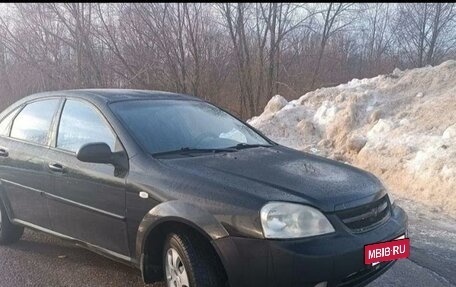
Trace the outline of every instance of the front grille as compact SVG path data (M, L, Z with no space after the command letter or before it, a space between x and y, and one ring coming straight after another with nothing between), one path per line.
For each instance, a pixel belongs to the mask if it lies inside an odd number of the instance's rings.
M366 231L387 220L390 215L390 209L388 201L387 196L384 197L374 202L357 207L337 212L337 215L348 228L355 232L362 232Z

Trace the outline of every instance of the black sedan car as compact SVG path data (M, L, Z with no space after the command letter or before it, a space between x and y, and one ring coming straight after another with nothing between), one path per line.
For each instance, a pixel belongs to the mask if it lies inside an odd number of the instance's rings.
M395 261L372 264L364 264L364 245L387 241L406 235L407 217L403 210L394 203L379 180L371 174L348 165L281 146L226 112L195 97L165 92L130 90L92 89L40 93L22 99L0 114L0 244L8 244L19 240L25 226L70 240L98 253L139 268L146 283L164 280L168 286L203 287L236 286L342 286L365 285L387 270Z

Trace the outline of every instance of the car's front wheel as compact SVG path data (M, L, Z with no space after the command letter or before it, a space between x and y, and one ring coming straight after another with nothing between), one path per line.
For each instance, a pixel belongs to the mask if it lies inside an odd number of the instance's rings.
M226 286L226 281L224 273L216 256L206 244L204 239L191 233L172 233L168 235L165 243L163 253L163 258L166 286L169 287L222 287Z
M0 200L0 245L4 245L13 243L18 241L21 237L23 233L24 229L23 227L17 226L11 223L6 213L6 211L4 207L2 202Z

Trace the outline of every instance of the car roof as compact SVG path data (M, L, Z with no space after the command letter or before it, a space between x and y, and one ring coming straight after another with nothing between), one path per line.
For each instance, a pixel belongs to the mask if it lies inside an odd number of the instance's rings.
M110 103L119 101L148 99L155 100L197 100L201 101L201 99L193 96L182 94L169 92L150 90L121 89L76 89L74 90L68 90L45 92L34 94L24 99L28 101L36 99L57 96L63 96L83 98L90 100L94 100L101 103Z

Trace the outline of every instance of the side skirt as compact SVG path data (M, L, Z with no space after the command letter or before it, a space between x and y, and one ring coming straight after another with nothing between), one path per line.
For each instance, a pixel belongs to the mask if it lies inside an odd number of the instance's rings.
M139 269L139 264L138 260L136 260L128 256L123 255L101 247L79 240L57 232L50 230L28 222L18 219L13 219L12 223L20 225L42 232L52 235L65 240L70 241L76 245L103 256L120 263Z

